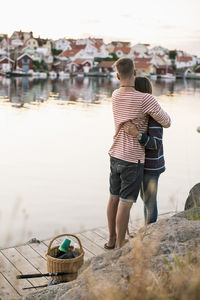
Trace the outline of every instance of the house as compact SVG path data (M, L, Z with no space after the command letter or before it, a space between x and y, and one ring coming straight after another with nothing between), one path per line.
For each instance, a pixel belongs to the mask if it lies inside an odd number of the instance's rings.
M33 60L31 56L28 54L25 53L23 54L17 58L17 69L19 69L25 72L30 71L28 70L33 70L34 68Z
M161 66L157 66L156 69L156 74L159 75L166 75L167 73L174 74L175 72L173 67L168 65L163 65Z
M21 31L14 31L10 38L13 39L19 39L24 41L24 42L33 36L33 33L31 32L24 32L20 30Z
M30 48L35 49L37 49L39 47L39 43L38 43L37 39L36 39L32 37L30 38L27 40L26 39L25 45Z
M116 41L112 41L112 42L106 45L106 49L107 49L109 53L113 52L114 48L117 47L130 47L130 42Z
M99 72L108 73L116 72L115 71L115 61L101 61L98 66Z
M11 42L11 46L14 48L22 47L24 44L24 42L20 39L12 39Z
M69 72L71 71L70 67L71 68L69 61L66 61L62 60L60 61L54 62L52 66L52 70L56 72L62 72L60 71Z
M151 45L147 44L141 44L139 43L131 47L131 53L129 54L133 55L134 52L138 52L141 57L146 57L144 56L148 55L149 51L148 47Z
M150 54L155 55L163 56L169 52L168 49L164 48L160 46L156 46L152 48L149 50L149 52Z
M114 52L119 58L127 56L130 54L131 48L129 47L115 47L112 52Z
M15 64L14 60L11 59L7 57L0 57L0 72L4 72L3 73L11 71L14 69L14 64Z
M72 49L71 44L72 43L68 40L64 38L63 39L59 39L53 42L53 47L57 50L70 50Z
M195 72L196 73L200 73L200 65L198 65L197 67L196 65Z
M95 57L106 57L108 56L108 52L103 48L105 46L103 45L98 47L92 44L92 42L88 40L87 44L83 45L72 45L72 49L70 50L64 50L59 56L59 58L67 58L72 60L73 61L77 59L83 59L88 61L92 64Z
M156 66L152 63L152 59L151 57L149 58L138 57L134 59L134 64L137 76L138 75L147 75L151 73L156 73Z
M61 58L65 58L69 59L70 58L74 58L81 50L85 48L85 45L76 45L78 46L74 47L70 50L64 50L61 54L60 53L58 57Z
M82 72L86 73L90 72L92 68L92 64L90 60L78 59L77 59L72 62L71 63L71 72Z
M194 56L188 55L180 55L182 56L177 55L175 60L175 64L177 69L186 69L184 68L192 67L196 65L196 60Z

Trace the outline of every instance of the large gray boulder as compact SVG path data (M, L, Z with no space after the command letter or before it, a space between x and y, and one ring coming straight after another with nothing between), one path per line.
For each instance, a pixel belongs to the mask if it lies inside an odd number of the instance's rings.
M189 195L187 199L186 200L185 206L185 210L195 207L200 207L200 183L197 183L197 184L193 186L189 193Z
M121 249L110 251L108 253L97 256L85 263L77 280L69 283L64 283L59 285L46 288L41 291L30 294L23 298L26 300L76 300L103 299L102 291L106 288L112 290L113 285L121 291L125 291L129 283L129 278L134 278L134 275L143 272L141 276L147 276L146 270L152 273L154 277L161 275L165 271L169 264L173 261L175 256L181 257L187 255L189 250L194 251L200 244L200 221L193 221L180 217L173 217L168 219L164 219L142 228L138 233L136 238L131 240ZM200 247L197 254L200 256Z

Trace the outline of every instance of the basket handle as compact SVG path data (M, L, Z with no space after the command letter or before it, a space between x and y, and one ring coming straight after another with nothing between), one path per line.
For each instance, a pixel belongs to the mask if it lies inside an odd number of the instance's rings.
M61 234L59 235L58 235L51 240L48 247L47 254L48 256L50 253L51 247L55 239L56 240L58 238L65 236L71 236L77 239L78 242L80 247L81 252L83 252L82 244L81 243L80 239L76 236L72 234Z

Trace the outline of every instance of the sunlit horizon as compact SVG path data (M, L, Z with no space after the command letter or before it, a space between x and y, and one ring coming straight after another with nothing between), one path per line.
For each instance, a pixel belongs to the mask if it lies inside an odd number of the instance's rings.
M132 45L139 43L147 43L153 46L160 45L169 49L179 49L195 55L200 56L200 20L199 16L200 6L200 1L196 0L187 1L186 3L180 0L169 0L165 3L162 3L158 0L135 2L137 1L126 0L120 5L113 0L109 1L102 0L99 4L91 0L87 0L80 2L70 2L62 0L52 1L43 1L35 0L33 5L27 5L26 0L21 0L14 2L8 0L0 6L6 14L1 15L0 24L0 33L6 33L10 36L15 30L32 31L35 37L40 36L44 38L57 39L65 37L68 38L83 38L91 36L104 39L105 43L115 40L130 41Z

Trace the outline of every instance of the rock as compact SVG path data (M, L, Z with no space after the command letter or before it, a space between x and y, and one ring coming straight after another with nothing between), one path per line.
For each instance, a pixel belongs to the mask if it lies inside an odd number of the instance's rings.
M195 207L200 207L200 183L197 183L197 184L193 186L189 193L189 195L186 201L185 206L185 210Z
M185 218L189 220L200 220L200 207L193 207L193 208L185 210L185 211L178 213L175 215L173 216L176 217Z
M27 300L72 300L109 299L109 295L102 295L104 290L109 290L112 292L114 286L121 292L126 291L130 278L134 278L134 274L138 274L144 278L150 273L155 277L164 272L168 266L176 257L180 257L188 254L188 250L194 251L200 244L200 221L192 221L180 216L174 216L171 218L162 220L142 228L138 233L136 238L132 239L121 249L117 249L95 257L86 262L81 269L77 280L67 283L60 284L56 286L49 287L37 292L29 294L22 299ZM199 255L200 257L200 250L198 247Z
M197 132L199 132L200 134L200 126L198 127L197 128Z
M30 239L27 243L27 244L36 243L40 243L41 241L35 238Z

